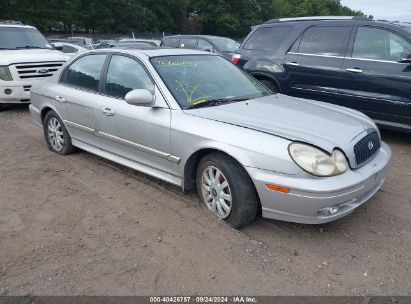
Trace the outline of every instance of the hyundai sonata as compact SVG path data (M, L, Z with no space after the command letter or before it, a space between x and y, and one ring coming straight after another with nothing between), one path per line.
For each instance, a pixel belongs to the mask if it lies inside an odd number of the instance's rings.
M256 80L220 56L201 51L180 49L148 49L144 50L99 50L86 52L73 58L55 76L32 87L30 111L35 122L43 127L45 139L50 150L63 155L73 152L76 147L110 160L179 186L185 191L196 190L202 202L210 211L236 228L243 227L252 221L261 209L263 217L301 223L319 224L341 218L371 198L381 187L386 177L391 157L391 150L380 138L379 129L366 115L343 107L272 93Z

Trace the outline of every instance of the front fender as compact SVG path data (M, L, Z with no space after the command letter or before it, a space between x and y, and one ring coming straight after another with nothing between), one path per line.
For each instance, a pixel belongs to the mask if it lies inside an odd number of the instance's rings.
M208 119L188 115L181 111L173 111L171 134L171 154L181 157L181 176L183 176L185 165L190 156L201 150L211 149L223 152L236 159L239 163L245 167L257 168L280 173L295 175L302 171L293 161L288 153L289 140L254 130Z

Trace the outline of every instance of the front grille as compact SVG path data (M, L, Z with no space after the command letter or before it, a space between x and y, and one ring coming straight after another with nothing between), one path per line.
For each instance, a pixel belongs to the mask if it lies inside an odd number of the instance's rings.
M24 90L24 91L29 92L31 88L31 85L25 85L23 86Z
M373 132L363 137L359 142L355 144L354 149L354 150L356 161L357 166L358 166L364 163L368 160L379 150L380 146L380 140L379 136L377 132Z
M64 63L65 62L39 62L37 63L32 63L16 64L15 67L18 75L20 79L26 79L43 78L52 76Z

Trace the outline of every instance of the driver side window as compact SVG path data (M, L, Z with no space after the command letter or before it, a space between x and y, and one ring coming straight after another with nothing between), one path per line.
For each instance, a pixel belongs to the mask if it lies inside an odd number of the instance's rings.
M410 54L411 54L411 43L400 36L389 31L377 28L367 27L359 27L357 31L352 57L357 58L380 60L395 61Z
M105 83L105 93L110 96L123 99L127 93L135 89L147 89L154 93L154 85L150 77L140 63L129 57L118 55L113 55L110 62Z

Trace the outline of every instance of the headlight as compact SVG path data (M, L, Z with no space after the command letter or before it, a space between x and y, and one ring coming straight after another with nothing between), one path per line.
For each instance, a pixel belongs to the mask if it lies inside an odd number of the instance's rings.
M318 176L333 176L338 175L343 173L347 170L348 166L347 160L344 154L339 150L334 150L332 154L329 155L319 149L306 144L298 143L293 143L289 145L289 152L292 158L296 164L300 166L303 170L313 175Z
M12 79L12 77L9 69L8 66L0 66L0 80L7 81L11 81Z

